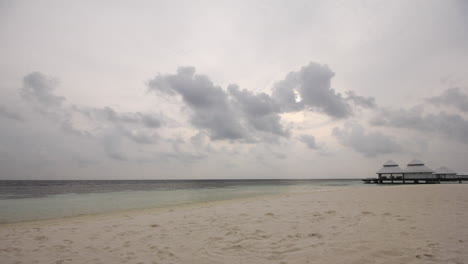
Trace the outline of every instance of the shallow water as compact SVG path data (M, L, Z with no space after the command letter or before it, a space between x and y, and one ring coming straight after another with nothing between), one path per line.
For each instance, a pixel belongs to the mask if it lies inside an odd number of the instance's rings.
M320 188L335 188L339 186L362 186L359 180L209 180L191 181L0 181L0 223L47 219L104 213L133 209L156 208L209 201L215 201L292 192L300 192Z

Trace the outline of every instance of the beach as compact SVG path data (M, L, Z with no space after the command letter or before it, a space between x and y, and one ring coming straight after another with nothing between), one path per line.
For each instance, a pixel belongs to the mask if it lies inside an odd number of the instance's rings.
M468 184L439 184L432 185L379 186L371 188L363 187L340 187L285 194L218 201L151 209L131 210L112 213L47 220L4 224L0 224L0 263L174 263L275 263L279 264L294 263L468 263L468 194Z

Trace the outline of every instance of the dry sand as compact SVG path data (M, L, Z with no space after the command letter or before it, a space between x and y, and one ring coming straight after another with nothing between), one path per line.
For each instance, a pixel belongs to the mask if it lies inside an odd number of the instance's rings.
M428 185L351 188L284 195L280 196L207 203L170 208L134 211L116 214L0 225L0 263L204 263L363 263L468 263L468 185Z

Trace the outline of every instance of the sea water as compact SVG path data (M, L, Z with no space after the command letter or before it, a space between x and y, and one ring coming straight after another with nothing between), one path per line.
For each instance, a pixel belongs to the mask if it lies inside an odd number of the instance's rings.
M114 212L133 209L156 208L211 201L216 201L259 196L281 194L291 192L304 192L312 189L323 188L335 188L339 186L360 186L361 182L357 180L177 180L173 181L165 180L108 180L104 181L86 180L84 181L0 181L0 223L39 220Z

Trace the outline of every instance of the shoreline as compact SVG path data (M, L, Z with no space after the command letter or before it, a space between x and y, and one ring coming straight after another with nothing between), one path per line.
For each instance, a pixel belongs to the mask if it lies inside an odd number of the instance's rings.
M43 224L59 223L63 221L83 220L102 219L112 217L118 217L133 213L136 214L153 213L159 211L168 211L181 208L188 208L213 204L213 205L247 200L252 200L268 198L272 199L284 196L300 195L310 193L324 191L337 191L350 188L366 188L369 186L343 186L338 188L333 187L319 188L292 192L288 193L270 194L262 194L245 197L236 197L219 200L205 201L196 201L177 204L171 204L158 207L136 208L125 209L106 212L68 216L46 219L27 220L11 222L0 222L0 231L3 226L12 225L21 225L36 224L40 225Z
M361 188L347 187L317 190L312 192L292 193L207 202L164 208L156 208L97 215L5 224L0 225L0 263L6 263L109 263L193 263L197 264L224 263L413 263L462 263L468 258L468 254L464 249L468 240L468 185L455 185L378 186L374 188Z
M8 220L4 221L0 221L0 225L28 222L47 221L66 219L77 217L90 217L111 214L109 215L142 210L148 210L169 208L183 206L187 206L206 203L209 202L218 202L249 198L268 196L274 196L286 194L291 194L305 192L311 192L324 189L351 188L365 188L370 186L360 185L351 185L347 186L325 186L315 187L304 189L298 189L294 190L288 189L281 190L277 193L264 192L264 190L259 190L259 194L248 194L244 196L231 196L210 200L191 200L179 201L174 197L176 201L164 204L147 205L143 207L138 206L131 208L104 208L100 211L92 210L93 212L79 214L59 216L55 215L51 215L50 217L44 216L37 216L36 219ZM78 194L70 193L70 195L78 197L82 195L114 195L118 199L123 199L119 196L122 194L129 196L130 195L136 195L147 192L156 192L152 190L147 191L141 190L143 191L117 192L98 193ZM55 199L65 194L48 196L39 198L40 199L48 199L50 198ZM25 199L17 199L20 203L24 200L29 200L33 201L38 198L23 198ZM164 190L161 192L172 192L169 190ZM223 191L220 187L218 191ZM198 190L202 193L203 189ZM179 192L184 190L175 190ZM5 201L14 201L15 199ZM159 197L155 197L156 200ZM22 210L26 210L24 207Z

